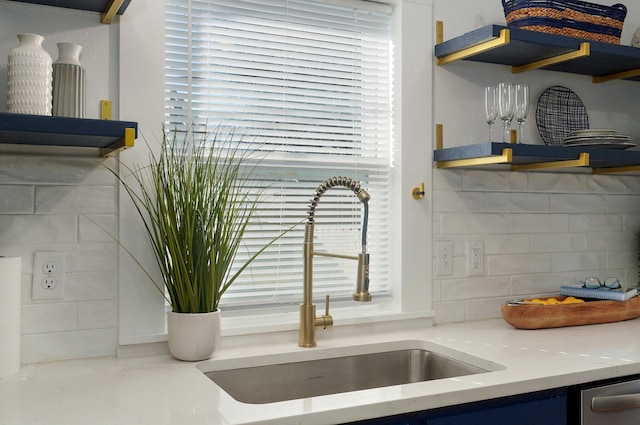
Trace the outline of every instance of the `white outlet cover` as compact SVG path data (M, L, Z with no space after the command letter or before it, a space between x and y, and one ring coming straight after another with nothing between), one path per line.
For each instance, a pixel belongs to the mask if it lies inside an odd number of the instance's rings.
M484 256L483 241L466 241L466 252L467 274L469 276L484 276Z
M31 296L32 300L60 300L64 299L65 278L65 252L35 252L33 266L32 291ZM53 273L47 273L44 271L52 269ZM49 267L44 267L46 263Z

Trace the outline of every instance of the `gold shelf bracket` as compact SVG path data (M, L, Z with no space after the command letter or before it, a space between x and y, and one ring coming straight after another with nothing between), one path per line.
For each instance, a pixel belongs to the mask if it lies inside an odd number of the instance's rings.
M444 65L453 61L460 60L506 45L510 43L510 30L505 28L501 30L498 37L453 53L436 59L436 65Z
M110 24L120 8L124 2L124 0L111 0L105 11L101 15L100 20L102 24Z
M443 125L441 124L436 124L435 129L435 146L437 150L442 150L444 147L443 142L444 144L443 137Z
M504 148L501 153L501 155L492 156L475 158L441 161L436 162L436 168L442 169L483 165L502 164L512 162L513 154L513 150L510 148Z
M585 167L589 166L590 159L589 157L589 153L584 152L580 154L579 159L546 162L526 164L512 165L511 169L514 171L525 171L532 170L553 169L562 168L581 167Z
M578 50L533 62L528 64L512 67L512 74L520 73L560 63L584 57L590 56L590 42L582 42Z
M633 69L635 70L630 70L612 74L601 76L595 76L591 79L593 83L601 83L610 81L615 80L635 77L640 76L640 69Z
M640 172L640 165L633 165L631 166L610 167L604 168L594 168L592 171L593 174L602 175L604 174L623 173Z
M125 128L124 137L118 141L112 144L105 148L100 148L100 155L104 157L107 156L113 156L123 150L131 148L135 145L135 128Z

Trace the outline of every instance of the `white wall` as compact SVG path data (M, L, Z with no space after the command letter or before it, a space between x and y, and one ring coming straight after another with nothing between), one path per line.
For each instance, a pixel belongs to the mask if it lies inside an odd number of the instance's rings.
M22 362L34 362L115 354L117 333L117 245L90 221L89 217L114 232L117 225L117 190L114 178L101 164L94 152L87 156L73 150L62 156L60 150L26 150L29 155L3 149L0 153L0 255L22 257ZM0 0L0 111L6 111L7 55L17 44L16 34L26 32L38 33L45 37L44 47L55 60L57 56L56 42L68 41L80 44L84 47L81 58L87 73L87 114L89 118L99 118L100 99L112 99L117 117L117 27L99 24L99 14ZM31 301L31 279L33 255L37 251L61 251L66 253L66 288L64 301Z
M577 174L442 170L433 169L433 214L434 240L454 241L454 275L444 277L434 276L433 287L437 323L500 317L500 304L511 298L535 295L557 294L559 285L573 283L590 276L618 276L626 284L634 286L638 283L636 235L640 229L640 178ZM533 71L513 76L507 66L462 62L435 68L434 122L444 124L444 146L449 147L484 142L488 135L483 113L482 87L504 81L530 84L534 106L541 92L551 85L564 85L575 91L582 99L588 111L591 128L615 128L640 140L640 123L637 119L640 108L638 83L619 81L596 85L592 84L589 77L545 71ZM501 2L480 2L473 0L437 0L434 11L435 19L444 22L445 40L489 24L505 24ZM485 253L485 277L466 277L465 241L483 240ZM622 39L622 44L629 44L634 30L640 23L640 7L628 3L629 11ZM529 143L543 144L535 126L535 105L524 130Z

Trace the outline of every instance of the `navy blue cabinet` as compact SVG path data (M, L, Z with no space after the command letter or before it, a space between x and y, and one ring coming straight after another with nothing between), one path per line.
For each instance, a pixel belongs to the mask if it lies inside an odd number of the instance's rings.
M395 416L351 423L350 425L505 425L557 425L567 425L568 421L567 398L567 389L557 389L526 394L462 405L411 413Z

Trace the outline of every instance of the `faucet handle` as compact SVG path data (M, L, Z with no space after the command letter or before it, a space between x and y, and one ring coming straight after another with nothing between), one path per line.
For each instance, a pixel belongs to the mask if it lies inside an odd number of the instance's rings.
M320 317L315 317L315 326L325 329L333 326L333 319L329 312L330 299L329 295L326 295L325 300L325 314Z

